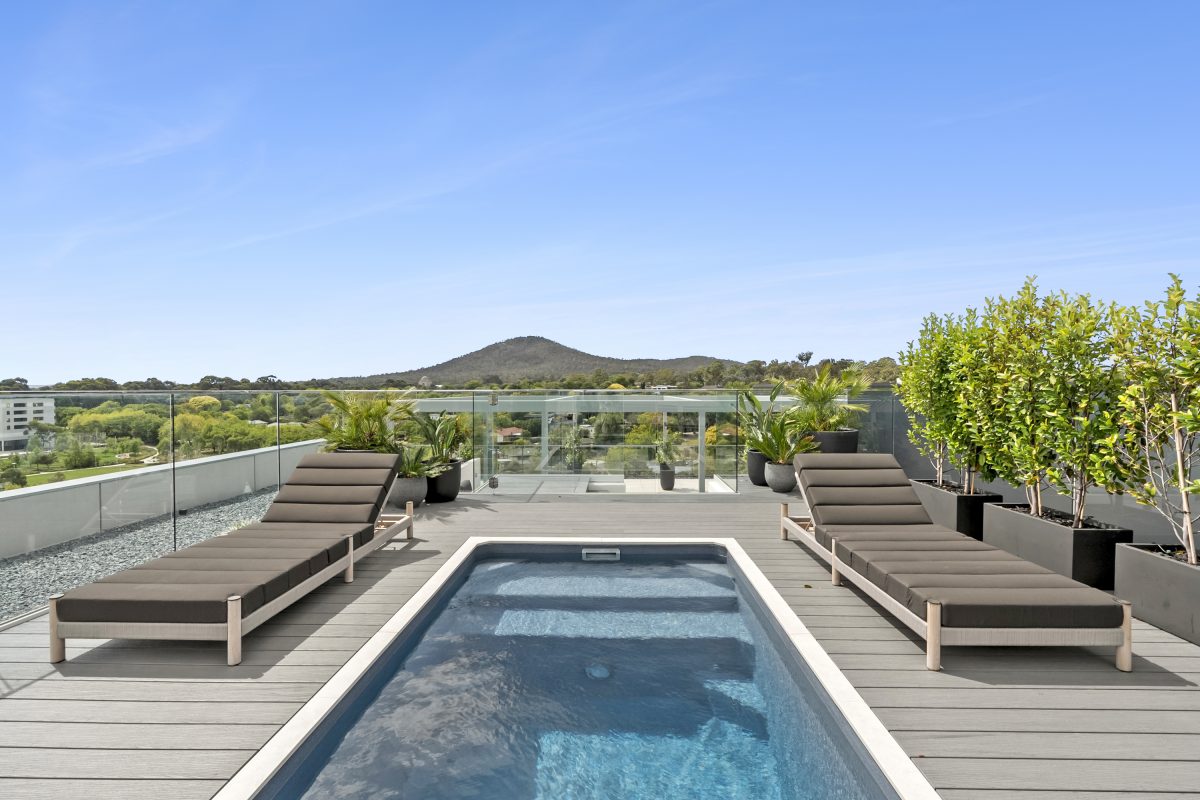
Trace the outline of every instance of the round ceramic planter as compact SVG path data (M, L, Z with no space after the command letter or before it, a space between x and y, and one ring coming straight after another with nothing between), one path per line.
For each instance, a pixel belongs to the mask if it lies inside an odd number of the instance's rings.
M675 483L675 472L673 466L665 465L660 465L659 470L659 477L660 487L665 491L670 491L674 489Z
M765 466L765 479L767 484L774 492L781 493L789 492L796 487L796 474L792 464L777 464L768 462Z
M428 488L427 479L423 477L414 478L404 477L398 477L394 483L389 499L391 505L401 508L409 501L413 502L414 506L418 506L424 501Z
M759 451L752 449L748 449L746 455L746 460L747 476L752 485L761 486L766 486L765 469L767 462L766 457Z
M425 497L426 502L432 503L449 502L455 500L461 490L462 460L455 459L451 461L448 470L436 476L427 478L427 491Z
M857 453L859 433L858 429L844 429L836 431L818 431L809 433L822 453Z

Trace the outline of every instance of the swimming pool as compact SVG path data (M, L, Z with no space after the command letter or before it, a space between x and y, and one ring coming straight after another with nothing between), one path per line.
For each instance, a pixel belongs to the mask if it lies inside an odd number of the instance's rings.
M894 752L880 763L809 665L794 646L795 632L780 624L742 558L731 558L727 544L619 545L619 560L584 561L580 544L490 543L474 546L362 676L321 719L256 796L263 798L422 798L631 800L845 798L935 797L927 783L915 792L903 790L915 769L896 780Z

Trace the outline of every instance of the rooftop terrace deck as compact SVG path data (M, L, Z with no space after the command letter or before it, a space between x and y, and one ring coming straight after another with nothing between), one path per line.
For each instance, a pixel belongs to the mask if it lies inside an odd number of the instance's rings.
M416 540L397 543L360 563L354 584L331 582L247 637L241 666L225 667L223 643L180 643L71 641L66 664L46 664L47 624L44 615L0 633L0 798L183 799L210 797L471 535L671 535L736 537L946 800L1096 800L1200 797L1200 648L1139 622L1135 624L1135 671L1126 675L1113 669L1109 650L947 648L941 674L925 671L921 643L852 588L831 586L825 566L796 543L778 538L778 506L769 492L699 499L526 496L464 497L457 503L418 509Z

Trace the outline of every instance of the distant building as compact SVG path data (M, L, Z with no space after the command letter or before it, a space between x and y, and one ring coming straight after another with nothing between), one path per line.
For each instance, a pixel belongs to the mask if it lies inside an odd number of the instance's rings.
M21 397L0 397L0 451L20 449L26 445L29 437L30 423L37 422L48 424L55 424L55 402L53 398L23 396Z
M523 429L519 427L506 427L495 430L495 436L497 443L507 443L521 437L524 433Z

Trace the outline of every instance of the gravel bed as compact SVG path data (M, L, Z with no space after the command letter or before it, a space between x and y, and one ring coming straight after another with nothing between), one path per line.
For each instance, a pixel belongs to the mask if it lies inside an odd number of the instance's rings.
M0 622L46 604L48 595L68 590L171 552L177 539L179 549L260 519L276 494L276 489L272 488L232 500L195 507L176 519L174 526L170 515L164 515L6 559L0 559Z

